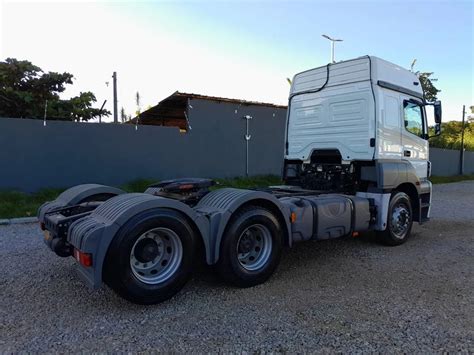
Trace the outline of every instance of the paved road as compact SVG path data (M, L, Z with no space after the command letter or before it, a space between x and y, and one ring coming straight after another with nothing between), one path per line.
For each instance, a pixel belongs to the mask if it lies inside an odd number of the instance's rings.
M374 242L374 236L301 244L286 252L276 275L268 283L249 289L236 289L223 284L206 270L200 270L180 294L164 304L148 307L135 306L121 299L107 288L97 291L89 291L74 274L74 260L57 258L43 246L37 225L0 226L0 351L66 351L97 350L142 351L151 350L174 351L242 351L393 352L474 351L474 256L473 239L474 181L436 186L432 222L416 227L411 239L403 246L392 248L381 246Z

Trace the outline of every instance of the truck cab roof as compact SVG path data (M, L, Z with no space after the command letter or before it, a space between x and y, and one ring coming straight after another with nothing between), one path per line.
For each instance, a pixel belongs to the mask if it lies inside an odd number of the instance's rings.
M412 72L388 61L372 56L364 56L353 59L330 64L302 72L294 76L290 92L288 113L286 151L285 158L289 160L298 160L309 162L313 152L334 150L340 153L341 159L347 162L354 161L370 161L389 157L399 159L402 152L400 144L401 133L405 131L403 124L403 105L408 100L416 100L422 105L424 100L423 91L419 78Z
M303 92L317 90L323 87L329 87L371 80L373 85L379 85L394 89L398 89L411 94L413 96L423 99L423 90L420 82L417 76L410 71L395 64L377 57L368 55L331 64L304 71L299 73L294 76L290 93L290 97Z

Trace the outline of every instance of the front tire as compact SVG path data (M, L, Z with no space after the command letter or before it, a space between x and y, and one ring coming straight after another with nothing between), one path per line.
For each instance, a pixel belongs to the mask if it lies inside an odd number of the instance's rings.
M400 245L406 242L410 236L413 222L413 214L410 197L403 192L395 192L392 196L389 205L387 219L387 228L383 231L377 232L378 239L385 245L394 246Z
M229 223L221 243L219 260L217 264L217 270L223 279L239 287L251 287L262 283L269 279L277 267L279 263L281 256L283 241L283 232L280 224L272 212L262 207L256 206L250 206L243 209L236 214Z
M191 227L185 218L179 213L172 210L160 209L141 213L129 220L120 230L112 242L107 253L104 265L104 281L116 292L125 299L138 304L155 304L166 300L172 297L181 290L190 277L197 247L196 237Z

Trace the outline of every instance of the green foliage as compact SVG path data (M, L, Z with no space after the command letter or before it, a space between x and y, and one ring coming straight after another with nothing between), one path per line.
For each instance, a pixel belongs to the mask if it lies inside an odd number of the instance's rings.
M46 201L54 200L64 189L43 189L36 193L31 194L15 191L0 191L0 218L10 218L31 216L35 216L40 205Z
M0 62L0 117L27 118L43 119L45 112L48 120L87 121L100 115L105 116L110 115L110 111L93 108L92 104L96 102L95 95L91 92L82 92L77 96L67 100L60 99L59 94L65 91L66 85L72 84L73 75L69 73L44 72L37 66L28 61L11 58L7 58L4 62Z
M449 121L441 124L441 135L436 137L430 138L429 141L431 147L441 148L448 149L454 149L459 150L461 147L461 140L462 122L458 121ZM474 151L474 123L465 122L464 137L464 145L465 149L470 151ZM430 135L434 135L434 128L430 126Z
M433 72L416 72L416 74L419 78L422 87L424 92L425 100L428 102L433 102L437 100L437 95L440 91L441 90L437 89L433 83L437 81L437 79L431 77L433 74Z

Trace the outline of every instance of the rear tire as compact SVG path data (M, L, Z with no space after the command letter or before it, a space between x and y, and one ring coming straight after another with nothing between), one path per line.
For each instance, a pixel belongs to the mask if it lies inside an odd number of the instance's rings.
M122 227L113 240L107 253L104 265L104 281L116 292L125 299L138 304L155 304L169 299L182 289L190 277L193 266L194 257L197 247L196 237L191 227L185 218L179 213L172 210L160 209L141 213L131 219Z
M223 279L239 287L251 287L262 283L268 280L278 266L281 256L283 241L283 232L279 222L272 212L260 206L249 206L238 212L230 221L223 238L220 249L220 256L216 268Z
M394 246L400 245L406 242L410 236L413 222L413 215L410 197L403 192L393 192L389 205L387 217L387 226L385 230L376 233L379 240L385 245Z

